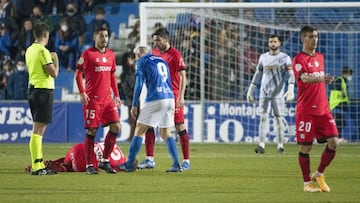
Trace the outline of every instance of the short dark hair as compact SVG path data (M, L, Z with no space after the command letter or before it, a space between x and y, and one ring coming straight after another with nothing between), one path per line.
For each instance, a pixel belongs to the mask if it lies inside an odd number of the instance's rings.
M314 27L310 25L306 25L302 27L300 31L300 34L301 38L305 37L306 35L306 33L311 32L317 31L317 28Z
M279 43L282 43L282 39L279 35L275 34L272 34L268 37L271 38L279 38L277 39L281 42Z
M106 13L103 7L97 7L95 10L95 14L105 14Z
M40 22L41 23L36 23L33 28L33 34L35 38L35 39L39 39L43 37L44 37L45 33L48 32L49 32L49 28L47 24Z
M94 35L98 34L98 32L103 31L108 31L108 28L105 26L99 26L95 27L94 31ZM108 33L109 35L111 34L109 33Z
M167 29L165 28L160 28L156 30L152 35L152 37L156 35L162 37L160 38L164 38L168 39L169 37L169 33Z
M342 74L348 74L352 75L353 74L353 70L347 67L343 67L342 72Z

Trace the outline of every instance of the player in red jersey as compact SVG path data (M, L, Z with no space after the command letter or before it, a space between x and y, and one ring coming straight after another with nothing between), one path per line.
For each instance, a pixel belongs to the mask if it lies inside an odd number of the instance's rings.
M154 48L152 54L156 55L161 57L168 63L171 77L173 90L175 98L175 114L174 118L176 131L179 135L180 143L183 154L182 170L190 170L189 147L189 136L184 124L184 115L183 111L184 105L184 97L186 85L186 66L183 59L182 54L176 49L170 45L169 40L169 35L168 31L164 28L160 28L152 34L154 44ZM155 168L154 155L154 150L155 136L153 128L150 128L146 133L145 139L146 153L146 159L139 164L137 167L141 169L146 168Z
M65 157L62 157L56 160L50 161L45 161L47 168L57 172L86 172L86 166L84 148L84 144L80 144L76 144L66 153ZM127 159L126 158L119 146L115 144L110 156L109 161L111 166L114 170L118 171L117 166L125 163ZM94 143L94 149L92 152L94 168L97 169L100 161L104 152L105 147L103 142L98 143ZM24 169L26 172L31 173L31 165Z
M324 73L324 58L322 54L315 51L318 41L318 34L317 29L311 26L304 26L300 32L301 40L303 44L303 49L294 57L292 66L295 76L297 82L298 90L296 110L296 134L297 142L300 146L300 150L298 160L303 176L305 192L330 192L330 189L326 182L323 174L326 167L329 166L336 153L338 134L337 128L329 107L326 92L326 84L332 81L333 77ZM310 178L310 158L309 154L315 137L319 143L327 143L326 147L322 153L320 163L315 173Z
M84 51L79 59L75 75L78 88L80 93L80 97L83 107L84 124L86 131L86 136L84 142L86 166L88 174L97 174L93 164L93 158L91 155L94 145L94 139L99 125L108 126L109 124L110 129L105 138L105 147L103 157L99 164L99 168L103 169L108 173L116 173L116 171L112 169L109 163L109 157L116 142L116 138L120 130L120 121L118 109L121 104L115 73L116 65L116 60L114 52L107 48L109 37L107 29L103 28L100 28L94 31L93 39L95 43L94 47L89 48ZM83 74L85 77L85 89L83 82ZM112 99L111 90L114 96L114 100Z

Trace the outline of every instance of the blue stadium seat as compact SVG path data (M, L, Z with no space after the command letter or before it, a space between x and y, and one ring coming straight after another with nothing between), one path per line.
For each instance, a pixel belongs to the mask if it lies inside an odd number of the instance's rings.
M119 14L120 6L120 4L118 3L103 3L99 4L95 7L100 7L104 8L106 14L109 15L115 15Z
M274 13L274 9L256 9L255 12L255 19L260 22L266 23L267 22L273 22L274 20L275 15Z
M176 17L175 23L180 26L188 24L191 22L191 14L187 13L179 13L181 14L177 14Z
M70 93L71 93L73 89L74 77L74 72L59 72L59 74L55 81L55 86L60 88L64 88L68 89Z

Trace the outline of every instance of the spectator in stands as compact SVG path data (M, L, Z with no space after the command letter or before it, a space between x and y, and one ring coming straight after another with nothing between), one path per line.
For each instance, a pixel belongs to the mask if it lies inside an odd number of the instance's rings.
M132 30L128 35L128 48L132 49L136 47L140 41L140 20L137 20L134 25Z
M124 99L125 103L124 103L128 108L129 117L128 122L130 126L130 131L128 140L130 143L134 135L136 124L136 119L134 119L131 115L130 111L132 107L133 94L135 82L135 55L132 49L124 53L121 62L123 69L121 70L123 70L120 76L120 86L121 90L124 95Z
M31 45L34 40L34 37L32 33L32 29L33 25L31 20L29 19L25 19L23 23L23 25L20 32L20 35L17 48L18 48L18 53L16 57L16 59L23 58L25 57L25 52L27 48Z
M66 68L67 72L71 72L75 70L77 54L79 45L78 38L77 34L70 25L69 18L64 18L60 21L59 26L59 28L56 34L55 39L55 50L59 58L59 62L61 67Z
M200 100L200 56L199 52L195 53L194 52L194 56L190 56L191 59L190 62L188 62L189 65L187 73L188 83L186 88L185 99L186 100L192 100L192 101L196 100Z
M110 26L109 22L105 19L105 10L101 7L97 7L95 10L95 18L90 21L89 26L91 29L91 33L93 33L96 29L100 28L98 27L104 28L108 30L108 33L111 33Z
M157 22L156 24L155 22L154 29L155 30L159 30L157 29L163 28L163 26L161 22Z
M67 18L70 23L70 28L71 26L72 30L76 31L78 36L78 48L82 46L83 43L87 25L84 18L78 11L77 5L73 3L69 2L71 3L67 3L66 8L65 14L63 15L62 19Z
M270 34L270 30L269 29L265 27L259 26L258 28L257 26L257 31L256 31L254 36L251 39L251 44L253 44L257 47L257 51L260 53L264 53L268 51L268 46L267 37L269 32Z
M94 7L98 4L98 0L84 0L81 5L80 9L80 13L84 15L85 14L91 14L94 9Z
M0 63L6 59L10 59L10 47L11 45L10 34L6 26L5 22L1 21L3 22L0 22Z
M14 4L15 5L15 9L16 17L15 15L16 24L20 26L24 20L30 18L31 14L32 14L32 10L35 4L35 0L26 0L28 1L22 0L16 0Z
M2 89L2 95L3 99L9 99L9 96L7 90L8 79L10 76L14 71L13 64L11 60L12 59L6 59L3 63L3 70L0 76L0 80L1 84L0 85L0 89Z
M6 29L10 36L10 48L9 46L10 55L9 55L12 59L16 57L15 56L17 52L17 45L16 45L19 35L19 28L14 18L10 16L5 17L0 19L0 24L4 23L5 25L5 31Z
M35 0L35 5L40 7L44 14L47 15L63 15L65 10L65 1L63 0Z
M32 11L31 20L33 25L34 25L41 22L47 24L49 28L49 30L50 36L55 30L55 26L50 16L46 15L45 16L42 9L39 5L35 5Z
M16 71L8 77L7 87L7 91L9 98L7 99L18 100L26 100L27 98L27 93L29 77L28 71L26 67L24 59L19 59L17 62L16 67Z
M1 0L0 3L0 18L11 17L15 17L16 13L15 12L15 7L13 3L11 2L13 1L7 0Z
M249 38L244 38L242 45L242 55L239 59L243 66L243 74L244 80L243 84L245 88L249 87L251 81L256 69L258 57L258 53L255 47L251 45L251 42Z

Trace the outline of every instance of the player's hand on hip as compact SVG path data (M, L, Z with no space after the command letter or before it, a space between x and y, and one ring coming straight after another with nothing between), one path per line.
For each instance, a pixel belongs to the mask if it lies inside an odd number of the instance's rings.
M136 107L131 107L131 108L130 112L132 117L135 119L137 118L138 114L138 108Z
M287 102L288 101L292 101L294 98L295 97L294 92L294 86L293 84L289 84L288 86L288 90L287 91L284 95L284 96Z
M80 93L80 100L82 104L87 105L90 100L90 99L86 93Z
M253 102L254 100L253 96L253 92L256 86L254 84L250 84L250 86L247 92L247 93L246 97L248 102Z

